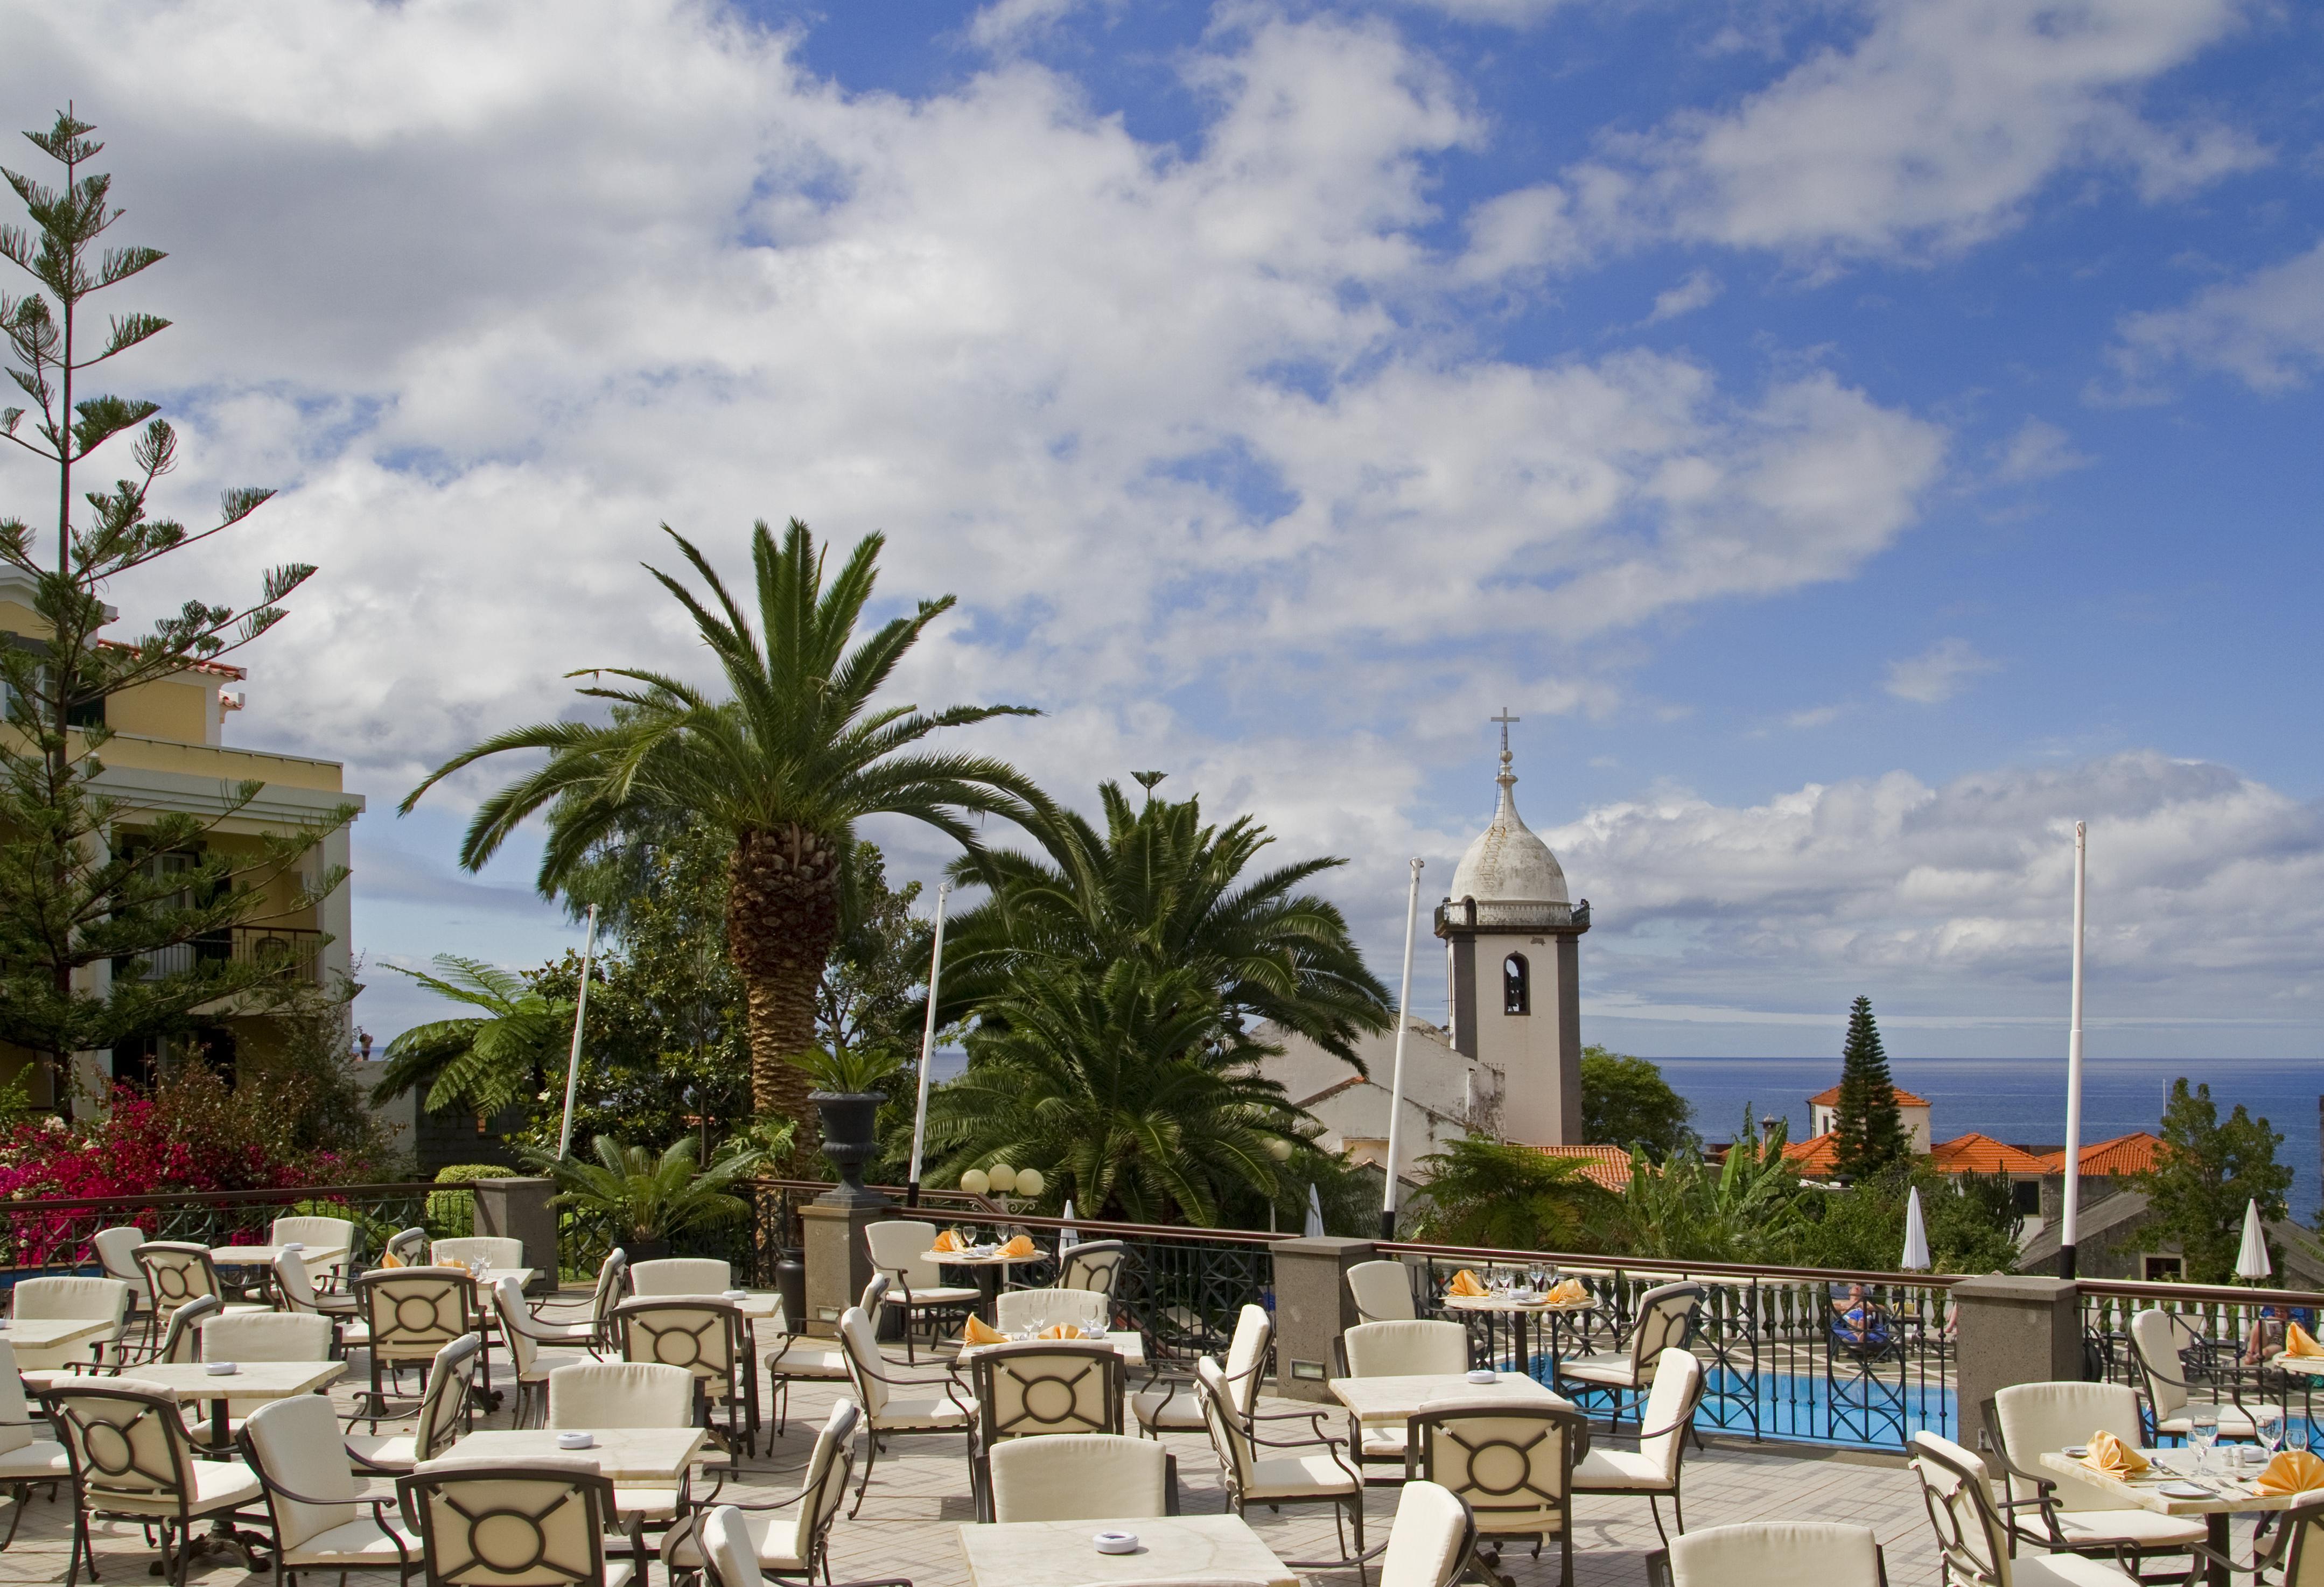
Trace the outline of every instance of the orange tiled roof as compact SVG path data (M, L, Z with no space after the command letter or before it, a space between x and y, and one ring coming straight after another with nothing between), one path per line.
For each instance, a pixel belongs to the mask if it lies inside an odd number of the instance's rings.
M1582 1176L1609 1190L1619 1191L1627 1188L1630 1182L1630 1154L1625 1148L1609 1144L1582 1144L1560 1146L1536 1146L1535 1150L1552 1157L1582 1160Z
M1834 1170L1835 1142L1832 1133L1828 1132L1799 1142L1787 1142L1784 1149L1784 1159L1798 1171L1811 1177L1827 1177Z
M183 663L183 670L238 681L247 680L248 673L246 668L225 663L189 658ZM101 638L97 642L99 647L136 653L136 647L123 642Z
M2159 1138L2147 1132L2135 1133L2083 1147L2080 1171L2093 1175L2128 1175L2151 1171L2156 1165L2156 1155L2163 1143ZM2066 1155L2062 1148L2042 1155L2044 1172L2063 1173Z
M1838 1106L1840 1087L1835 1085L1809 1099L1810 1106ZM1932 1105L1928 1101L1901 1088L1892 1087L1895 1101L1901 1106L1910 1107L1914 1106L1925 1107Z
M2043 1158L1980 1133L1972 1133L1933 1145L1931 1153L1932 1166L1942 1172L1990 1174L1999 1172L2036 1176L2049 1170Z

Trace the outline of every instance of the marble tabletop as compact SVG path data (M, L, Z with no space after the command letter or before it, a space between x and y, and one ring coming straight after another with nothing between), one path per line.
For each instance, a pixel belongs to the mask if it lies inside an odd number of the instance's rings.
M148 1363L126 1370L115 1382L150 1385L170 1391L181 1403L227 1398L238 1400L277 1399L308 1393L338 1380L346 1370L344 1361L253 1361L236 1363L238 1370L233 1374L211 1374L202 1363Z
M1526 1375L1500 1371L1492 1384L1471 1383L1463 1374L1333 1378L1328 1381L1330 1391L1361 1421L1399 1422L1424 1411L1474 1407L1480 1409L1541 1407L1572 1408L1572 1403Z
M10 1318L0 1324L0 1342L23 1349L49 1348L114 1333L118 1326L114 1319L61 1318Z
M1232 1515L1199 1515L1106 1520L963 1525L959 1536L972 1587L1071 1587L1120 1582L1153 1582L1175 1578L1256 1582L1269 1587L1299 1587L1299 1578L1271 1552L1245 1521ZM1108 1531L1135 1533L1141 1546L1126 1555L1101 1555L1091 1542L1095 1534Z
M1103 1336L1103 1341L1111 1344L1128 1365L1144 1365L1143 1336L1134 1330L1108 1331ZM965 1361L973 1358L979 1353L996 1348L994 1344L962 1344L956 1359ZM1006 1344L1043 1343L1060 1343L1055 1340L1023 1341L1011 1339L1001 1342ZM1062 1341L1067 1343L1095 1343L1085 1335L1081 1340Z
M2204 1477L2190 1479L2185 1473L2195 1452L2191 1448L2144 1449L2140 1452L2150 1463L2147 1470L2127 1479L2095 1471L2078 1458L2058 1452L2046 1452L2041 1457L2043 1467L2098 1484L2149 1511L2172 1516L2204 1516L2286 1509L2301 1496L2257 1493L2251 1485L2263 1465L2227 1467L2224 1457L2232 1445L2215 1449ZM2176 1497L2162 1491L2166 1484L2190 1482L2207 1491L2205 1497Z
M281 1252L281 1246L229 1244L210 1248L213 1264L223 1266L271 1266ZM348 1253L345 1247L307 1245L299 1252L305 1266L311 1271L325 1268L345 1258Z
M591 1448L574 1450L558 1447L558 1429L493 1429L473 1432L455 1442L448 1458L500 1462L514 1464L544 1458L593 1461L604 1476L620 1484L677 1484L704 1449L709 1435L701 1427L589 1429L595 1442Z

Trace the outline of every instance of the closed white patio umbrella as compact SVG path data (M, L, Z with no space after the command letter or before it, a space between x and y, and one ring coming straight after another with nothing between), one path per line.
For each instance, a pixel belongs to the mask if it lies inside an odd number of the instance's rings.
M1313 1238L1322 1237L1325 1234L1318 1188L1311 1182L1304 1233L1306 1237Z
M1900 1268L1906 1271L1927 1271L1932 1264L1922 1204L1917 1186L1910 1190L1906 1213L1904 1239Z
M2272 1276L2272 1264L2267 1252L2259 1210L2255 1198L2248 1202L2235 1271L2239 1279L2255 1281Z
M1064 1225L1059 1232L1056 1248L1061 1253L1071 1249L1079 1243L1079 1236L1073 1225L1075 1215L1073 1200L1069 1197L1065 1202L1062 1213Z

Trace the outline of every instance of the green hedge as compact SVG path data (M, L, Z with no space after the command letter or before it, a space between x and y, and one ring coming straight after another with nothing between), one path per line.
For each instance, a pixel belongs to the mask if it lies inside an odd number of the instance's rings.
M432 1239L461 1238L474 1234L474 1196L466 1190L430 1192L427 1198L426 1223ZM446 1166L434 1177L439 1184L517 1177L516 1170L496 1164L468 1164Z

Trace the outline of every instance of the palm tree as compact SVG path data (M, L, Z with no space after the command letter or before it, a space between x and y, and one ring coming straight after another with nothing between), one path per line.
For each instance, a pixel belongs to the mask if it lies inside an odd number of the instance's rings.
M970 1040L970 1068L930 1098L930 1129L939 1157L932 1179L1002 1162L1042 1170L1050 1199L1071 1197L1084 1213L1143 1222L1216 1224L1222 1192L1239 1185L1267 1199L1275 1194L1277 1172L1269 1142L1302 1140L1292 1129L1300 1117L1277 1085L1259 1076L1252 1063L1264 1050L1223 1027L1220 1004L1194 968L1160 969L1130 956L1094 974L1077 969L1023 973L985 1007L986 1022Z
M1747 1106L1741 1128L1720 1166L1708 1164L1698 1147L1685 1147L1657 1166L1636 1147L1621 1212L1625 1248L1637 1255L1685 1260L1745 1262L1789 1260L1806 1216L1797 1172L1784 1159L1785 1126L1779 1124L1763 1142L1755 1136Z
M728 949L745 992L754 1106L760 1115L793 1118L811 1138L807 1078L788 1060L814 1044L816 995L839 925L841 870L860 820L877 813L902 814L939 829L973 853L980 845L965 817L985 812L1022 821L1047 808L1047 801L1023 775L994 758L911 750L937 729L1035 711L1018 706L955 707L932 713L870 702L928 625L953 605L952 596L925 602L850 647L873 585L883 536L865 536L826 586L824 562L805 524L792 518L779 544L762 520L753 529L756 626L694 545L663 527L711 593L707 605L670 574L648 569L683 607L720 665L730 698L718 701L674 676L628 668L602 669L632 687L582 687L582 696L613 702L612 721L541 723L504 731L445 763L402 802L406 812L440 780L490 755L545 750L548 763L490 796L479 808L460 848L461 864L478 870L528 816L551 812L538 885L550 894L604 841L641 818L665 813L701 820L732 836L724 915Z
M942 1013L953 1018L977 1012L1022 972L1095 971L1127 958L1193 971L1231 1023L1251 1016L1305 1036L1352 1063L1357 1033L1387 1029L1392 1021L1385 987L1368 971L1339 910L1299 887L1346 860L1318 857L1245 878L1243 873L1272 839L1265 827L1246 815L1222 828L1202 823L1199 799L1173 803L1152 795L1158 774L1146 773L1148 798L1136 807L1114 782L1101 784L1104 832L1074 812L1052 811L1028 823L1043 854L989 852L955 863L954 879L989 885L991 897L957 917L948 931Z
M475 959L454 955L435 956L437 974L390 966L442 996L484 1012L412 1027L392 1040L385 1049L386 1068L372 1096L383 1102L427 1083L424 1105L431 1113L461 1105L487 1117L543 1087L545 1074L561 1059L571 1037L574 1005L569 1000L546 998L516 974Z
M706 1169L700 1167L695 1139L681 1135L658 1154L602 1134L595 1138L595 1164L533 1150L527 1158L557 1180L561 1206L605 1219L614 1226L616 1241L633 1248L668 1241L671 1236L741 1220L750 1215L751 1204L733 1193L733 1186L761 1169L764 1155L752 1148L724 1151Z
M1609 1193L1584 1176L1581 1160L1551 1156L1531 1147L1473 1135L1449 1143L1444 1150L1422 1159L1418 1166L1429 1172L1425 1187L1427 1203L1417 1219L1417 1238L1434 1243L1520 1251L1589 1251L1598 1243L1598 1234L1615 1205Z

